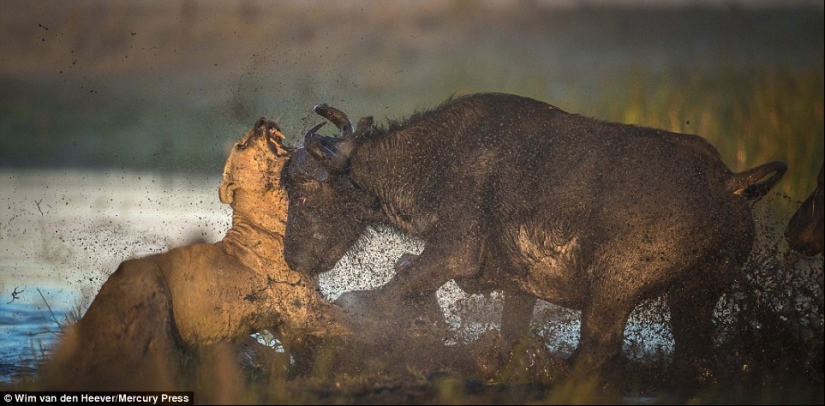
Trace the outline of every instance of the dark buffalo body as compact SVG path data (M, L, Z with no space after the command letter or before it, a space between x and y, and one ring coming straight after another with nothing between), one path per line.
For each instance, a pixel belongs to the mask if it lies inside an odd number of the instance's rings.
M736 175L725 166L715 148L698 136L601 121L572 114L534 99L504 94L479 94L452 99L437 107L381 129L364 118L353 134L333 115L345 136L323 137L308 131L304 147L296 151L282 174L290 200L284 245L286 261L296 270L311 273L327 271L345 254L368 224L389 224L426 241L424 251L378 291L378 306L424 294L430 294L452 278L467 292L505 291L505 309L501 327L506 337L518 337L526 332L536 298L582 311L581 335L572 372L587 374L599 371L620 352L627 317L640 300L668 293L678 366L695 369L711 350L712 314L716 302L748 258L754 237L754 225L749 203L765 194L782 176L786 165L777 161ZM329 111L316 111L329 118Z
M825 244L825 216L823 204L825 204L825 192L823 189L823 172L825 169L825 163L820 170L817 181L818 184L816 188L801 205L794 214L789 222L785 231L785 236L791 248L807 255L815 255L823 252L823 247Z

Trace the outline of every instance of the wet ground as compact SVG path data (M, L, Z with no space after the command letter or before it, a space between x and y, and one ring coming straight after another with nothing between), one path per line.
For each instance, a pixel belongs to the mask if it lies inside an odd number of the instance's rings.
M234 395L252 402L287 402L335 404L556 404L586 403L649 404L816 404L823 402L823 355L822 332L821 292L797 292L789 307L780 303L785 295L761 294L751 283L743 281L732 288L718 306L715 355L701 381L695 384L685 377L670 374L670 351L666 347L653 352L644 349L644 338L628 342L622 356L606 373L604 386L589 382L570 384L566 381L568 354L550 345L539 333L516 348L509 348L493 328L470 339L462 339L459 330L440 331L420 319L405 324L392 322L384 335L361 330L370 340L331 344L304 375L289 376L288 360L269 358L276 354L253 345L240 351L241 355L255 354L243 359L257 359L226 379L245 383L244 390ZM536 319L536 325L559 323L565 314L548 311ZM806 258L795 264L800 274L821 278L821 258L818 269L809 269ZM231 394L221 392L213 394L206 390L199 392L210 402ZM657 314L657 303L650 303L646 310ZM464 314L468 318L483 316ZM644 319L645 310L637 317Z
M414 319L385 327L386 334L328 347L310 368L298 372L282 352L251 340L225 354L190 358L188 385L203 402L279 403L284 402L348 404L486 403L565 403L589 401L636 404L659 403L821 403L823 396L823 286L822 257L803 257L788 251L776 232L782 220L770 220L757 209L760 236L755 253L743 276L717 307L717 338L712 380L688 392L667 372L672 352L667 306L656 300L639 305L627 327L623 358L608 375L615 384L607 393L590 387L562 387L568 359L578 340L579 313L541 302L534 313L534 336L512 358L496 331L502 304L500 295L466 295L450 283L437 293L449 325L443 330ZM25 382L37 359L46 353L63 317L92 298L102 278L124 259L186 243L190 238L217 239L228 225L228 212L211 197L219 180L157 177L145 173L117 172L107 174L17 171L3 174L4 190L18 190L4 197L3 205L16 209L1 220L3 241L16 241L17 251L2 254L4 298L1 305L3 382ZM421 243L386 229L373 230L331 272L321 277L322 290L331 301L347 290L374 288L392 276L392 263L402 252L420 252ZM768 199L794 204L774 194Z

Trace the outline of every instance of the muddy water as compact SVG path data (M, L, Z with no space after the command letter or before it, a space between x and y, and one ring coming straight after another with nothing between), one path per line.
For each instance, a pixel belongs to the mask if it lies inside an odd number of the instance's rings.
M31 361L47 353L66 317L82 314L110 273L125 259L147 255L198 240L217 241L230 224L230 210L219 203L217 197L218 178L190 176L166 177L149 173L126 172L36 171L0 171L0 314L0 380L7 381L14 375L31 367Z
M36 360L46 355L65 319L81 315L109 274L124 260L199 241L217 241L230 225L231 210L217 199L218 177L166 176L142 172L10 171L0 172L0 362L0 382L9 382L32 371ZM717 306L718 377L741 382L755 379L770 382L778 374L795 381L822 380L823 294L822 257L801 257L788 252L776 231L786 219L772 219L756 210L760 234L756 252L739 282ZM375 288L393 277L392 263L404 252L420 253L423 243L383 228L370 229L361 242L332 271L320 276L321 291L332 301L345 291ZM502 305L501 297L496 291L488 295L467 295L451 282L438 291L439 302L453 332L449 345L470 343L497 328ZM625 331L624 354L627 360L666 365L671 359L673 342L668 329L668 309L658 299L637 306ZM534 330L549 353L564 359L578 344L579 313L540 301L534 313ZM629 403L645 403L645 392L635 394Z
M138 172L27 171L0 171L0 205L0 332L2 339L0 346L0 379L6 381L19 372L15 368L30 370L33 359L47 353L65 319L83 313L101 285L121 261L157 252L196 241L218 241L230 224L231 209L217 201L218 178L187 176L170 177ZM405 252L419 253L424 247L421 242L396 233L387 228L368 229L357 250L346 255L333 270L321 276L320 284L324 294L332 301L345 291L376 288L392 278L394 261ZM449 322L467 341L497 327L499 321L496 314L501 311L501 296L495 292L486 296L465 294L452 282L439 289L438 297ZM536 319L552 315L553 321L543 329L550 346L566 354L578 341L578 314L543 302L536 310ZM634 316L634 323L628 326L628 347L642 336L649 336L643 343L651 348L670 348L670 338L659 325L667 319L650 324L643 317Z

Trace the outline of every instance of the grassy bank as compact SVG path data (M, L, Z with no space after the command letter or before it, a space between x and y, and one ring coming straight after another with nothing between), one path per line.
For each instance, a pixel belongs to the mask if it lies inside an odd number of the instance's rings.
M442 1L411 4L363 1L350 3L279 2L157 1L139 2L84 0L70 3L48 0L36 3L10 2L0 32L7 39L0 46L0 167L67 167L153 170L161 173L220 172L229 144L260 115L278 119L293 144L299 142L303 131L319 120L309 111L315 103L328 102L356 117L398 118L437 104L450 95L486 91L510 92L544 100L565 110L602 119L695 133L710 139L734 171L777 158L791 163L790 172L777 189L798 200L810 189L822 159L823 119L823 16L821 7L556 7L551 4Z
M785 160L791 169L776 190L800 201L815 187L815 178L823 159L823 69L796 71L780 68L738 72L716 71L702 74L682 71L672 71L653 76L640 68L621 74L614 74L598 79L599 96L594 98L588 86L572 83L564 93L554 94L538 73L520 78L505 88L489 89L527 95L554 104L567 111L602 119L701 135L717 147L726 163L736 172L772 160ZM130 89L121 82L110 82L110 92L118 94L105 102L93 94L67 92L48 97L50 85L37 82L21 88L8 87L17 96L2 103L5 114L1 127L6 135L0 139L6 165L86 166L182 172L189 170L218 173L226 154L227 142L255 118L231 118L231 99L219 88L202 103L178 104L173 100L142 104L128 96ZM417 95L416 100L427 100L415 107L400 106L362 94L351 94L337 105L355 115L375 115L377 119L404 117L416 109L436 105L444 99L438 89L430 89L431 95ZM279 99L280 106L256 109L261 116L268 112L285 112L289 120L285 125L291 128L289 142L298 143L304 123L319 121L308 113L311 102L301 107ZM483 90L486 78L465 77L450 81L456 94Z

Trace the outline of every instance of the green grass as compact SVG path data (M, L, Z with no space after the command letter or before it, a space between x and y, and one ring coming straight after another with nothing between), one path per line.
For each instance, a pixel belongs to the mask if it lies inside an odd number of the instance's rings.
M642 67L599 77L593 91L590 85L572 75L562 92L554 93L556 88L536 72L517 72L507 80L495 74L483 73L476 77L450 78L448 82L465 93L481 89L494 88L547 101L567 111L604 120L657 128L675 132L696 134L705 138L718 149L725 163L734 171L741 171L774 160L786 161L790 168L774 191L787 194L794 200L802 200L816 187L816 177L823 161L823 71L821 66L810 70L794 70L780 67L735 71L722 68L689 72L674 68L658 74ZM493 87L491 83L505 83L504 87Z
M727 165L733 170L739 171L773 160L781 160L789 163L789 171L775 190L800 202L815 186L815 178L823 161L823 72L821 68L801 71L778 68L734 73L718 70L695 73L676 71L658 74L639 69L625 73L615 73L587 84L571 76L566 88L559 92L536 71L493 85L499 76L497 72L470 74L457 78L443 77L450 87L442 87L436 82L422 85L414 96L405 100L403 86L399 91L389 90L380 99L364 92L348 94L347 101L334 103L352 115L375 115L376 119L405 117L416 109L436 105L450 95L482 91L502 91L525 95L549 102L567 111L600 119L697 134L706 138L718 149ZM171 100L139 106L120 97L98 106L88 100L89 96L68 93L46 98L48 84L35 85L8 107L2 126L9 134L18 134L22 137L0 137L0 145L12 160L52 166L57 165L149 169L167 172L207 171L218 173L225 159L226 145L247 127L244 122L273 111L283 114L289 143L298 143L303 126L317 122L308 110L317 99L298 103L282 100L253 99L247 118L230 118L218 91L205 95L206 105L176 105ZM598 87L597 95L590 86Z
M738 74L722 72L704 76L681 73L673 73L663 77L647 76L641 71L636 72L627 80L609 89L607 100L612 102L591 107L581 112L609 120L660 128L675 132L699 134L709 140L720 152L724 160L733 171L740 171L774 160L782 160L789 164L789 171L774 191L785 193L798 200L804 199L816 186L816 177L823 162L823 73L822 69L798 72L785 69L766 69Z

